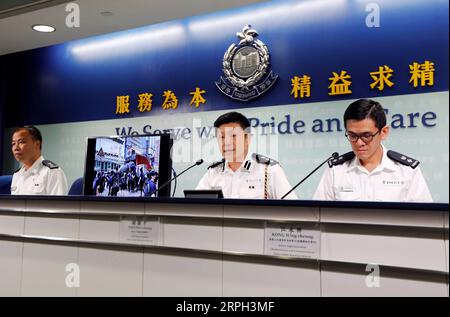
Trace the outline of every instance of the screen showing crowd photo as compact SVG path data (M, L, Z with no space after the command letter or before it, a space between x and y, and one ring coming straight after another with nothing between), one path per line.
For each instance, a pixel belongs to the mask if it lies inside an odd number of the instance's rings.
M151 197L166 196L171 192L169 187L158 191L158 186L166 182L169 178L171 169L169 135L144 135L140 136L112 137L100 137L88 139L85 173L84 194L89 195L111 197Z

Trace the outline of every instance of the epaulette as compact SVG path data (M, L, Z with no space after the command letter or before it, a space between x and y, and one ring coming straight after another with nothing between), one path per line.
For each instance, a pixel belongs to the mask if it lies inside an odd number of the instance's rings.
M222 159L222 160L215 162L210 165L209 165L207 169L214 168L220 165L225 163L225 159Z
M278 164L279 164L279 162L263 155L258 154L254 153L253 155L252 153L252 158L257 162L261 164L269 165L272 166Z
M329 167L331 168L334 166L340 165L348 161L353 159L355 156L354 152L352 151L350 151L334 159L330 159L328 162Z
M392 160L404 165L409 166L413 169L414 169L421 163L417 160L397 152L389 150L388 152L387 150L387 156Z
M44 160L43 159L42 164L45 166L51 169L55 169L59 167L58 165L53 162L49 160Z

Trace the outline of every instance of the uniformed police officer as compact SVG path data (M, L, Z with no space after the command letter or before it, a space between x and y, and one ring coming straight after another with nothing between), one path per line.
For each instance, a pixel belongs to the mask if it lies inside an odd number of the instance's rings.
M230 112L221 116L215 121L214 126L217 130L218 143L223 157L223 159L209 166L208 170L198 184L197 189L221 189L225 198L268 199L279 199L292 188L291 187L284 172L278 162L262 155L249 153L250 137L249 131L250 127L250 122L245 116L237 112ZM285 198L292 199L297 198L294 192L293 192Z
M346 130L346 135L352 147L352 151L329 161L329 167L325 172L314 195L314 199L323 200L373 201L424 202L432 202L432 198L419 166L419 161L402 154L393 151L389 151L380 143L388 137L389 127L386 123L386 117L383 107L376 101L365 99L361 99L350 104L344 115L344 123Z
M22 164L21 168L14 173L11 186L11 194L16 195L67 195L67 182L66 177L62 169L52 162L43 158L41 154L42 144L42 136L40 132L36 127L29 126L14 128L12 136L12 152L16 160Z

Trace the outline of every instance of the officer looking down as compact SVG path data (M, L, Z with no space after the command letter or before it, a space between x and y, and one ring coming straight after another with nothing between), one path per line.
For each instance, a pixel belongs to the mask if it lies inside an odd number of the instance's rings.
M223 159L210 165L206 173L200 181L196 189L221 189L225 198L266 199L279 199L292 188L291 187L283 170L278 162L262 155L254 153L249 153L249 148L251 140L250 129L250 122L245 116L237 112L230 112L220 116L213 124L216 129L219 148L222 154ZM293 191L286 199L298 199Z
M344 114L344 122L346 130L346 136L352 148L351 152L346 153L335 159L329 161L329 168L325 171L313 199L324 200L373 201L424 202L432 202L432 197L419 166L419 161L405 155L386 149L382 143L388 137L389 127L386 122L386 117L383 107L376 101L365 99L360 99L349 105Z

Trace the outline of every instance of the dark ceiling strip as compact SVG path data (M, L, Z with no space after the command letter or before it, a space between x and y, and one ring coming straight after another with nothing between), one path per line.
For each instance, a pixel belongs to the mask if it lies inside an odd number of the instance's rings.
M27 4L10 8L5 10L0 11L0 19L1 19L34 11L54 6L62 4L63 3L72 2L74 1L68 0L40 0L42 1L37 1L31 2Z

